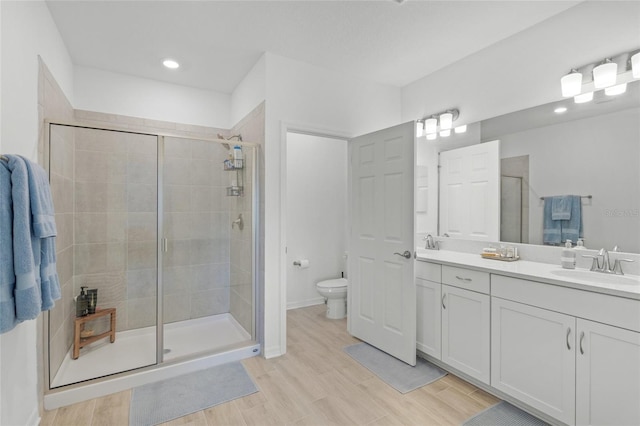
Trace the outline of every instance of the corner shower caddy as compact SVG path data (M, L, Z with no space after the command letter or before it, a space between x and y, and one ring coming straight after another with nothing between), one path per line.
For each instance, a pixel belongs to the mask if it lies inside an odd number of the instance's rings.
M227 196L244 196L244 159L236 159L234 160L224 160L223 165L224 171L235 172L235 185L232 185L226 188Z

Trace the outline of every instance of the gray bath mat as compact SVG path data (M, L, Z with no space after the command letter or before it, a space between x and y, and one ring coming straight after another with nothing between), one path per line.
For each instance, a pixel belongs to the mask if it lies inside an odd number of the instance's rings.
M421 358L417 358L417 365L413 367L376 348L365 343L358 343L344 348L345 352L362 365L378 376L378 377L401 393L406 393L426 385L446 375L445 371Z
M462 426L548 426L548 424L537 418L504 401L502 401L494 405L464 422Z
M257 388L240 362L233 362L173 378L144 385L133 389L131 400L129 422L130 426L149 425L154 425L165 422L241 397L257 392Z

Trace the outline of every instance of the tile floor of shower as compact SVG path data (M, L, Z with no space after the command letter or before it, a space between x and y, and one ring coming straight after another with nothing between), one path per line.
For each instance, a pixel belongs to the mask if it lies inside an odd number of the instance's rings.
M81 349L79 358L74 361L71 357L73 347L69 350L60 368L51 383L51 388L63 386L138 368L156 364L156 326L116 333L116 341L110 344L108 337ZM213 353L234 345L251 340L251 336L229 313L166 324L164 328L164 361L166 362L197 353Z

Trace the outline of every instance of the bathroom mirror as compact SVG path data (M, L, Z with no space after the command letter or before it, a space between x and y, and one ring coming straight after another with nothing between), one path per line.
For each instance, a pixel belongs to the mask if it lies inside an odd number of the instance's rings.
M582 196L582 215L585 245L592 249L620 247L620 251L640 253L640 81L628 83L626 93L609 97L602 91L596 92L592 102L577 104L571 98L485 120L479 123L481 142L500 140L501 195L501 241L534 244L542 244L544 197L573 194Z

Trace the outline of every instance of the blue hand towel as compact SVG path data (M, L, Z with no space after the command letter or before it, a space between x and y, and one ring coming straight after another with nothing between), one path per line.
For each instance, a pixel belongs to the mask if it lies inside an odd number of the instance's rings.
M57 236L53 203L51 195L48 176L45 170L40 166L21 156L27 167L29 183L29 190L32 218L32 226L35 236L41 238Z
M40 282L40 239L35 237L31 230L31 216L28 175L27 167L23 159L17 156L7 155L9 168L11 172L11 188L13 212L13 259L15 279L15 288L14 292L16 320L22 321L36 318L40 314L42 304Z
M552 245L559 245L561 242L561 221L552 219L552 211L553 199L556 197L545 197L544 202L543 225L543 244Z
M12 224L13 220L11 188L11 174L7 162L0 160L0 333L6 332L14 328L19 322L16 317L14 293L15 287L15 278L13 262Z
M567 195L563 196L559 196L551 197L551 220L567 220L571 219L572 205L573 199L571 195Z
M56 232L55 215L48 177L46 171L36 164L27 159L22 157L27 167L29 184L29 191L32 221L32 229L35 236L41 239L40 277L42 304L41 310L50 310L54 305L54 301L60 298L60 287L56 267L55 240Z

